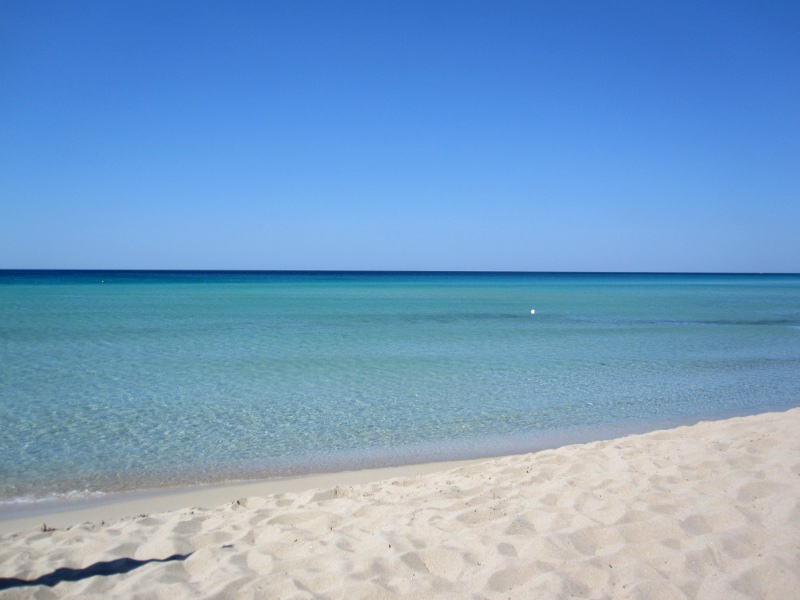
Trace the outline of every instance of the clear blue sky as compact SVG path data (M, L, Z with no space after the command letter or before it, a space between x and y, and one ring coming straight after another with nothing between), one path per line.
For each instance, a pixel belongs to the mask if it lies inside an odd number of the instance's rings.
M800 4L796 1L451 1L157 1L0 1L0 268L123 268L708 271L800 271Z

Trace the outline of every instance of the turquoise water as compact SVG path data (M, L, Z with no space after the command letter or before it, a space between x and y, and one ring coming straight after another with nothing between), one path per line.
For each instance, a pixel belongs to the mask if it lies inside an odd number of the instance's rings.
M650 275L628 274L387 273L0 272L0 503L37 499L527 451L553 445L714 418L800 406L800 275Z

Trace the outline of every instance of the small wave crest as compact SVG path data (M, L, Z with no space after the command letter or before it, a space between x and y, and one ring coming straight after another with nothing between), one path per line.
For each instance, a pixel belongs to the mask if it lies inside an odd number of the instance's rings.
M79 490L71 490L63 493L56 493L54 492L43 495L29 495L17 496L6 498L0 498L0 506L10 506L26 504L39 504L43 503L73 500L80 500L103 497L107 494L101 491Z

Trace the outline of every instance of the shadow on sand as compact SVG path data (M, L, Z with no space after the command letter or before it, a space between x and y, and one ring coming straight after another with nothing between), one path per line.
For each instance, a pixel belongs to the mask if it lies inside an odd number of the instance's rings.
M106 576L127 573L149 563L179 561L186 560L192 553L186 554L175 554L163 559L157 559L137 560L129 558L122 558L109 561L98 562L85 568L80 569L66 568L59 568L50 573L41 576L33 580L25 580L17 578L0 578L0 591L18 587L25 587L41 585L51 587L66 581L74 582L96 576Z

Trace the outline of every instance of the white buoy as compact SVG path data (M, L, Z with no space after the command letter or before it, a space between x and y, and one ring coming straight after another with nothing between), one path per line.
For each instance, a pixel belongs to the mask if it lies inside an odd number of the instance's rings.
M530 311L532 315L535 314L536 310L535 312L535 309L533 309Z

